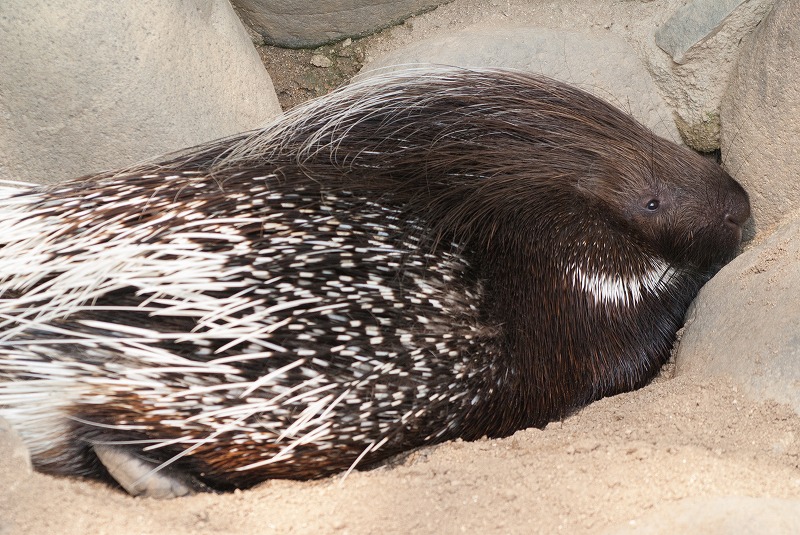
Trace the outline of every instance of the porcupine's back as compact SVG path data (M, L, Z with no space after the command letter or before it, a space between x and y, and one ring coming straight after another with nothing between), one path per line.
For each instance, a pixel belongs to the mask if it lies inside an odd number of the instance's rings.
M215 488L246 486L269 477L313 477L369 463L412 446L456 437L502 436L524 426L542 424L596 398L644 384L665 359L684 310L700 283L731 254L739 239L726 214L744 217L739 186L696 156L656 138L621 113L577 90L529 75L489 71L443 70L367 81L299 109L263 131L206 145L159 164L22 194L2 205L0 265L2 278L0 374L0 410L21 431L39 468L61 474L103 474L94 456L114 447L144 459L162 472L174 469ZM651 190L688 196L690 211L671 209L663 224L634 214L640 197ZM696 172L710 184L695 194L686 170ZM688 228L693 239L686 247L680 242Z

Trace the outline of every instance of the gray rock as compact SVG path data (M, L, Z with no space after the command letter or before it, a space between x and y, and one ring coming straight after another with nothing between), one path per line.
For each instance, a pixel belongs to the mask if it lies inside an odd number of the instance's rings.
M401 22L413 15L427 11L452 0L368 0L231 0L247 25L263 37L267 44L291 48L311 48L350 37L361 37Z
M534 27L505 27L497 29L470 29L442 37L422 41L375 59L364 67L359 76L367 76L378 69L394 70L422 63L431 63L470 67L504 67L539 73L572 84L598 96L626 111L657 134L673 141L681 142L672 118L672 113L659 94L650 76L632 49L621 39L610 34L581 32Z
M797 217L765 240L742 254L715 276L701 291L687 314L687 323L676 353L676 374L729 377L755 399L770 399L789 404L800 414L800 277L800 217Z
M606 531L606 535L667 535L701 533L705 535L766 535L800 533L800 501L796 500L734 496L725 497L691 498L675 503L664 505L642 518Z
M653 49L647 55L647 62L655 80L676 111L675 119L682 138L690 147L703 152L709 152L720 148L720 121L719 106L744 38L754 30L771 8L774 0L694 0L675 10L670 17L659 24L653 39Z
M726 19L736 8L747 0L693 0L678 9L655 33L655 40L659 47L672 56L675 62L684 63L684 55L690 48L706 41L720 30Z
M721 106L723 156L725 165L750 193L755 221L761 229L780 221L787 211L800 206L800 158L797 153L800 142L800 32L800 1L779 2L744 47Z
M315 55L311 57L310 63L317 67L323 68L327 68L332 66L332 60L322 55Z
M137 161L258 126L281 112L273 86L246 32L227 0L96 2L88 0L55 3L45 0L3 0L0 4L0 81L0 178L48 183L92 172L128 165Z

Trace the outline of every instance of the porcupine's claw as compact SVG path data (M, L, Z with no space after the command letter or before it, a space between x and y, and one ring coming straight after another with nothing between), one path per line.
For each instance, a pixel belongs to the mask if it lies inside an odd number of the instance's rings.
M156 470L158 464L141 458L123 447L104 445L94 445L94 452L113 478L131 495L163 499L175 498L195 494L198 490L202 490L205 486L185 474L176 473L172 470Z

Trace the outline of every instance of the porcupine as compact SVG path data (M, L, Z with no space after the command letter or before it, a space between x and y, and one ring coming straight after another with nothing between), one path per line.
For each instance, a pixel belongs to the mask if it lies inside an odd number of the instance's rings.
M131 493L165 497L197 491L245 488L270 478L314 478L374 464L400 451L457 438L503 437L525 427L541 427L597 399L644 386L665 362L688 305L702 285L735 254L750 209L745 191L713 161L656 136L616 108L576 88L532 74L490 69L426 68L368 78L295 109L265 128L214 142L130 170L13 191L0 201L0 413L19 431L39 471L115 480Z

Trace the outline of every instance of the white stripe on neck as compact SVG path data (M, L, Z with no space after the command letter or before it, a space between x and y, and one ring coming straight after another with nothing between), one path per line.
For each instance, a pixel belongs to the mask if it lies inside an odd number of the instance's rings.
M642 298L644 293L659 293L668 287L673 280L676 270L663 261L659 259L653 262L650 268L642 275L627 277L617 274L593 273L580 266L574 265L570 266L573 283L584 292L593 295L596 304L608 304L617 306L621 305L628 306L637 304Z

